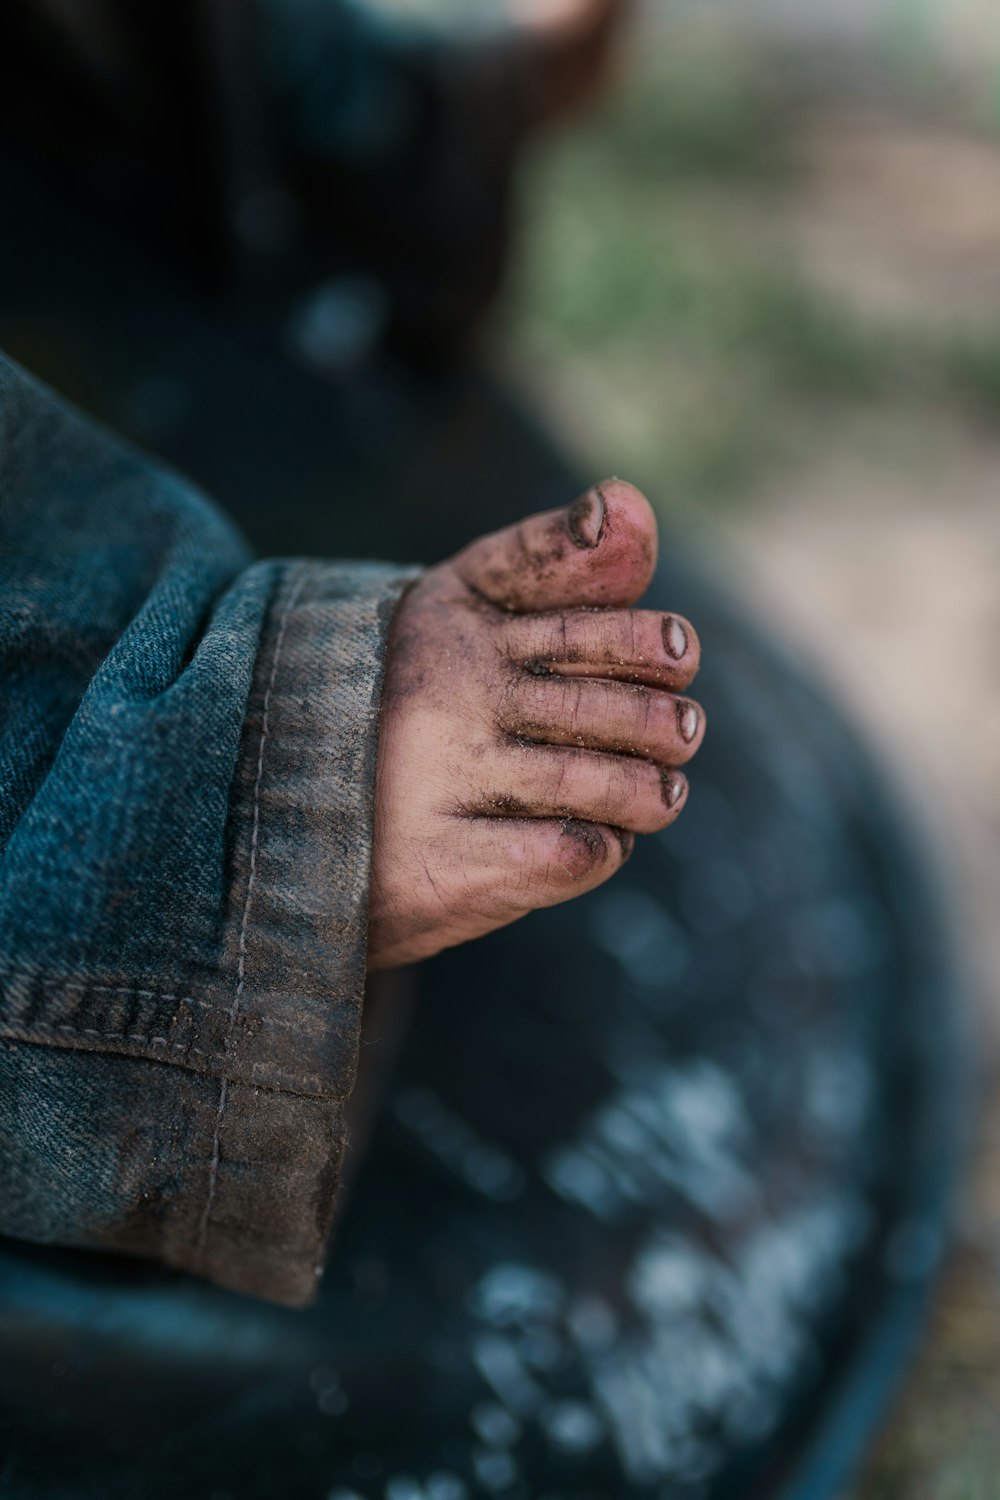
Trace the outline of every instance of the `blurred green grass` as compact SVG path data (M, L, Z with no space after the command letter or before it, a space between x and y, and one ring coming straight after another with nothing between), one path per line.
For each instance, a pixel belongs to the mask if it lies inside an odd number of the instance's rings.
M973 417L1000 413L1000 327L935 332L883 318L831 293L813 278L787 231L787 213L802 185L799 141L808 92L798 71L782 74L782 60L737 38L716 33L637 48L625 87L589 122L536 149L522 177L521 209L526 231L506 312L506 341L530 384L597 471L622 469L673 508L716 508L746 497L786 458L800 428L862 406L904 404L918 425L922 406L962 405Z

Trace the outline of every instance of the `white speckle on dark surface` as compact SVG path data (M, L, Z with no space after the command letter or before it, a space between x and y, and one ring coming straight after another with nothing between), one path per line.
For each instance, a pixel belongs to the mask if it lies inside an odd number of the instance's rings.
M601 1352L609 1348L618 1335L618 1321L615 1313L606 1301L594 1294L578 1298L571 1306L567 1316L567 1326L576 1344L582 1351L592 1354Z
M508 1452L492 1450L476 1450L473 1455L473 1465L477 1478L484 1487L493 1491L508 1489L518 1477L517 1465Z
M384 1492L385 1500L425 1500L425 1492L417 1480L408 1475L398 1474L390 1477L386 1482Z
M790 1383L817 1367L812 1330L825 1307L843 1292L849 1259L870 1229L862 1192L829 1185L816 1197L806 1182L785 1184L779 1212L768 1210L750 1177L754 1129L738 1083L714 1062L650 1065L639 1056L618 1066L620 1084L545 1165L545 1178L586 1213L625 1215L637 1207L653 1211L620 1286L628 1312L619 1311L595 1291L567 1300L561 1282L541 1267L506 1263L490 1268L468 1297L469 1312L494 1330L475 1339L473 1361L501 1404L566 1457L586 1453L609 1437L628 1481L646 1486L680 1479L694 1487L718 1469L728 1440L747 1445L766 1436L780 1416ZM656 1209L681 1197L724 1232L725 1255L707 1238L661 1227ZM587 1394L567 1399L544 1361L528 1357L542 1339L566 1343ZM865 1083L834 1064L818 1086L827 1092L819 1117L844 1090L863 1096ZM830 1150L844 1137L833 1131Z
M634 889L622 891L613 888L601 893L596 903L595 937L603 949L620 964L626 975L640 986L653 986L659 996L679 982L686 966L689 946L683 932L662 904L647 892Z
M346 371L359 364L370 355L384 329L388 314L388 302L384 288L371 277L356 275L344 275L332 278L312 291L290 314L286 328L286 345L293 358L309 367L332 374Z
M397 1098L395 1108L397 1117L444 1166L473 1190L494 1201L509 1203L521 1195L526 1180L524 1171L508 1154L495 1144L483 1140L458 1116L446 1108L430 1089L412 1087Z
M521 1436L521 1423L503 1406L494 1402L484 1402L473 1408L469 1418L470 1424L482 1443L488 1446L500 1448L514 1446Z
M591 1405L577 1400L560 1400L544 1409L540 1420L552 1446L563 1453L578 1456L588 1453L600 1443L605 1433L604 1423Z
M472 1315L499 1328L521 1326L526 1319L555 1317L561 1310L565 1296L561 1283L552 1275L521 1263L503 1262L490 1267L469 1296L469 1310Z
M524 1334L519 1341L519 1350L525 1362L530 1368L543 1372L557 1371L565 1366L571 1358L571 1351L566 1342L548 1329L532 1329Z
M497 1396L514 1414L524 1417L531 1414L545 1401L544 1392L527 1371L514 1343L508 1338L497 1335L484 1335L476 1339L473 1346L473 1360L481 1375Z
M467 1487L462 1479L457 1475L449 1471L440 1470L433 1473L426 1479L424 1487L427 1500L466 1500L467 1492Z

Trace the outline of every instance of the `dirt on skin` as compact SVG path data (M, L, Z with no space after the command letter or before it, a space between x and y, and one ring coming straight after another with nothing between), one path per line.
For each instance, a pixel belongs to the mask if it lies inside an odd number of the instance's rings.
M554 516L547 530L546 545L542 548L528 548L522 531L517 532L523 561L519 582L513 586L508 567L488 570L485 575L493 607L513 611L523 609L520 581L527 579L540 586L558 578L566 552L567 538L580 549L591 550L598 544L604 532L606 509L603 497L597 487L575 502L568 512Z

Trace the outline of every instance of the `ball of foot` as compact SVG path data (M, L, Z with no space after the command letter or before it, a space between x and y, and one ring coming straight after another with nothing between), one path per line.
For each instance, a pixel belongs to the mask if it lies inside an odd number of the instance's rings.
M650 581L657 555L656 522L647 500L633 487L616 480L602 483L565 509L536 515L478 541L423 575L402 600L390 633L377 773L369 932L369 968L378 969L411 963L597 886L615 874L630 854L635 835L661 830L682 812L689 788L680 768L694 755L704 735L705 713L686 693L699 667L699 644L693 627L678 615L634 608Z

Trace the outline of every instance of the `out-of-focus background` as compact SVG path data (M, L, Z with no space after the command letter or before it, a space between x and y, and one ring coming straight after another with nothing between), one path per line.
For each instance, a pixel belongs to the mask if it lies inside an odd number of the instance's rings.
M728 3L650 5L639 18L615 92L590 120L534 149L522 173L520 254L500 326L501 357L573 450L597 473L622 466L660 505L668 547L671 528L693 529L756 612L797 640L886 754L939 857L979 1013L982 1096L975 1108L976 1143L960 1210L960 1242L939 1295L927 1344L877 1451L849 1500L992 1500L1000 1491L1000 1111L995 1084L1000 958L1000 424L1000 9L984 0L836 0L732 0Z

